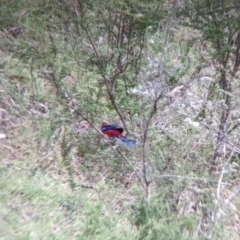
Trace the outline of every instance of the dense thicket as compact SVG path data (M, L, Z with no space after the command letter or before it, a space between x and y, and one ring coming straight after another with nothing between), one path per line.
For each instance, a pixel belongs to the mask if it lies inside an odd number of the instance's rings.
M35 131L35 149L30 157L31 161L26 168L34 176L39 173L58 180L62 189L67 181L73 199L85 188L83 195L89 204L84 205L82 213L80 205L70 200L60 202L61 207L88 220L80 225L77 237L105 239L114 227L114 221L118 222L117 231L120 239L132 238L141 239L223 239L230 235L238 239L239 179L239 108L240 24L239 3L234 0L209 1L193 0L178 1L104 0L34 1L20 0L17 5L12 1L3 1L0 16L2 65L1 84L4 94L0 99L2 106L0 110L17 119L29 119ZM137 140L138 144L135 149L128 149L104 138L100 132L100 124L104 120L124 126L126 135ZM95 190L98 198L96 207L89 194ZM0 128L14 135L13 127ZM4 159L10 158L5 152ZM3 165L4 171L8 172L7 167ZM13 105L6 99L12 99ZM108 214L114 214L114 220ZM30 147L30 141L25 146ZM107 215L101 216L102 211ZM111 237L116 237L112 232Z

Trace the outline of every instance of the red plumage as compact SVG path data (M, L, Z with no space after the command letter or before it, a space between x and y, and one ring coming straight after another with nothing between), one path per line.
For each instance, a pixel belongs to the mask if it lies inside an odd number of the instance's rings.
M108 137L112 138L116 137L121 138L123 137L122 132L123 132L123 128L120 127L116 125L111 125L105 122L102 123L102 129L101 127L102 132L108 136Z
M111 138L116 137L120 138L123 137L122 133L120 131L112 129L106 131L104 131L104 134L108 135L107 136Z

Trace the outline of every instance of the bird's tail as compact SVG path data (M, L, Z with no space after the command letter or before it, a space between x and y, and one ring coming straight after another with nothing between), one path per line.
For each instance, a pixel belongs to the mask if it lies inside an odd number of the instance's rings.
M122 137L123 138L119 138L115 137L115 139L118 143L123 144L124 144L129 147L135 147L136 145L136 140L134 140Z

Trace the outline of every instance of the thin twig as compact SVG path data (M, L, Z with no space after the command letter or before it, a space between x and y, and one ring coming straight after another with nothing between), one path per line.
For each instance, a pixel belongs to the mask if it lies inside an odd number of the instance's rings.
M127 133L129 133L129 131L123 116L117 104L116 103L113 90L109 85L109 80L103 72L104 68L104 67L101 56L100 55L90 35L88 30L85 25L81 23L81 26L86 34L89 41L91 45L98 60L98 62L97 66L102 73L101 74L102 77L107 90L108 95L113 106L119 116L124 127ZM112 83L115 82L116 79L119 74L119 71L115 71L113 76L111 78ZM117 63L120 61L121 53L120 53L117 59L118 62L116 63L116 69L118 69L118 65ZM121 24L121 23L122 22L118 23Z
M238 187L237 190L234 191L225 201L225 205L226 205L237 195L240 191L240 187Z
M145 187L146 194L146 198L149 205L150 202L150 197L149 186L152 181L151 179L150 182L147 178L147 157L146 148L148 133L150 123L154 115L157 111L157 106L158 102L163 96L163 94L161 92L156 98L153 103L152 108L150 112L147 120L146 123L143 135L142 157L142 166L143 176L145 183L146 189ZM168 20L168 27L166 30L166 35L165 39L164 46L166 46L168 42L168 38L170 29L171 17ZM164 55L163 53L159 66L159 73L155 76L156 78L160 76L161 76L162 67L161 66L163 61Z
M130 162L121 151L117 148L116 151L117 149L117 151L123 158L128 164L130 166L131 166L134 172L138 178L144 189L146 192L146 187L141 177L134 167Z
M170 178L175 178L185 180L191 180L198 181L209 182L218 183L218 181L215 181L210 179L204 178L195 177L183 176L179 175L163 174L165 175L161 175L154 178L157 180L157 179ZM230 185L230 183L221 182L220 184L223 185Z
M235 146L237 145L238 141L238 139L232 149L230 154L222 169L218 182L217 195L217 199L221 198L220 197L221 185L224 174L226 171L226 169L232 159L233 155L235 151Z

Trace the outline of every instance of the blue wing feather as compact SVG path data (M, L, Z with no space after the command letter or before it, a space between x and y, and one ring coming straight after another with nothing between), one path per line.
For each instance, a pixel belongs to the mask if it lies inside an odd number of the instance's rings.
M136 145L136 140L134 140L126 138L119 138L115 137L115 140L119 143L125 144L126 146L131 147L135 147Z
M121 132L122 133L123 132L123 128L120 127L116 125L108 125L106 126L102 126L101 128L102 132L104 132L110 130L117 130Z

